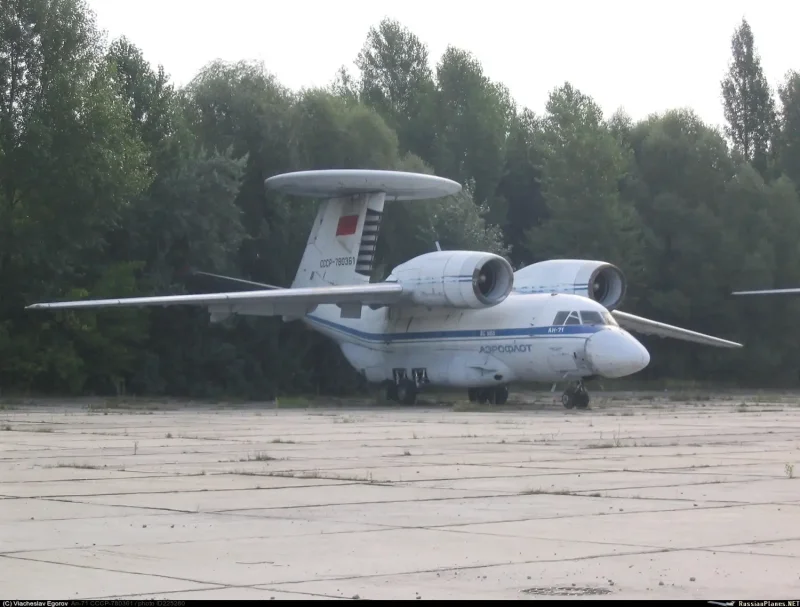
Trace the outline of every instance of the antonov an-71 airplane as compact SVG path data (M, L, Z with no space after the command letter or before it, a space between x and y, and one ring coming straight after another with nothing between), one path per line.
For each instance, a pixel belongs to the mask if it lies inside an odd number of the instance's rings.
M742 347L736 343L642 318L616 310L625 295L626 280L621 270L606 262L583 260L551 260L532 264L515 272L504 257L481 251L438 251L420 255L396 267L383 282L370 283L370 275L385 201L437 199L458 193L462 185L440 177L403 172L366 170L321 170L277 175L266 180L266 186L282 193L323 199L291 289L264 285L253 291L34 304L28 308L43 309L124 306L202 305L208 308L213 323L232 315L282 316L284 321L298 319L337 342L348 362L370 382L387 384L387 398L411 405L425 385L467 388L471 401L505 403L509 384L519 382L568 383L562 399L565 408L587 408L590 399L583 381L594 377L617 378L636 373L649 365L649 352L624 329L723 347Z

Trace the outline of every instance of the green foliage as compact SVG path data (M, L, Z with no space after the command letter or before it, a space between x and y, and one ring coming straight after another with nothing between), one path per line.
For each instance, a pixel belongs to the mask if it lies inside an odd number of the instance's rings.
M619 184L628 166L628 150L623 148L603 120L601 110L593 100L567 83L551 94L541 131L542 171L542 185L546 206L546 218L530 232L527 247L539 260L553 258L615 259L628 276L635 275L640 253L638 218L632 204L620 197Z
M81 0L29 0L4 4L0 24L0 369L0 388L54 392L263 398L292 391L352 395L362 384L333 343L296 323L285 324L276 319L245 317L210 326L205 310L166 308L28 313L25 304L58 298L113 297L231 288L189 278L192 268L288 287L304 248L316 204L267 192L263 179L284 171L339 167L387 168L445 175L465 185L460 195L426 203L387 205L373 279L382 280L398 263L436 248L489 250L506 256L517 266L552 257L604 259L621 267L630 280L626 311L746 342L746 349L725 353L672 340L645 340L653 356L645 377L719 378L764 385L796 381L800 343L782 320L799 315L800 300L785 298L729 301L732 289L800 285L800 198L800 75L791 71L778 90L781 107L776 111L746 22L733 34L731 66L722 86L730 142L688 110L672 111L637 122L620 111L607 118L592 97L568 83L552 91L543 116L517 106L505 86L489 80L476 56L450 46L435 64L424 42L400 23L387 19L370 29L355 62L355 76L342 67L329 88L289 91L260 62L212 62L185 87L176 90L162 67L150 66L134 43L124 38L106 44Z
M795 184L800 183L800 73L793 70L787 74L784 84L779 89L779 95L782 107L781 108L779 124L775 143L778 169L793 180Z
M394 20L384 19L377 27L369 30L365 43L355 62L360 74L360 100L380 114L398 135L400 153L410 152L423 155L431 149L435 118L433 112L436 92L429 60L428 49L413 33ZM341 75L342 86L346 86L346 76L344 71Z
M774 100L760 63L760 59L755 51L753 33L747 21L743 19L742 23L733 36L731 41L732 59L727 77L722 81L722 93L724 101L725 116L729 124L726 128L726 132L731 138L736 149L763 174L766 170L770 143L775 129L775 113Z

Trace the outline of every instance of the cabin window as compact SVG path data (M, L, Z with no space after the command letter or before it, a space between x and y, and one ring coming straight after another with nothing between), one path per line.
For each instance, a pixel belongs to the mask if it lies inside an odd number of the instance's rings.
M578 313L579 312L573 311L569 314L565 324L568 325L580 325L581 323Z
M604 325L604 320L600 313L593 311L581 311L582 324L587 325Z
M569 313L568 311L561 311L557 313L557 314L553 322L553 326L559 326L563 325Z

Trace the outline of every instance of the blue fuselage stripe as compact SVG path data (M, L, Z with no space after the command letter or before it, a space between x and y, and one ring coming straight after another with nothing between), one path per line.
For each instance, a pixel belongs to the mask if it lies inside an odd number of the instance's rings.
M310 321L366 341L383 343L392 342L426 341L443 340L466 340L479 339L483 340L517 338L562 338L567 337L576 338L589 336L605 328L605 326L593 325L572 325L493 329L447 330L386 333L374 333L360 330L309 314L305 317Z

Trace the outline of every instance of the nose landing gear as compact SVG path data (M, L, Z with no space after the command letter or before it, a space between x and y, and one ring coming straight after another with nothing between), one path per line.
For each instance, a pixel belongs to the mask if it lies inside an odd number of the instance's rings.
M583 382L579 380L565 390L562 396L562 403L565 408L570 409L576 408L579 409L587 409L590 401L590 396Z

